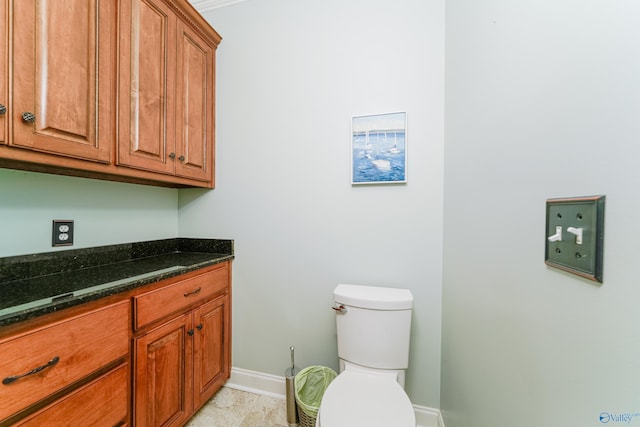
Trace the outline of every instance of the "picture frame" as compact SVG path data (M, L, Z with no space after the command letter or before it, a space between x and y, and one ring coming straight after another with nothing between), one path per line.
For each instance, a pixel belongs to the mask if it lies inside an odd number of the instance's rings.
M352 185L371 184L401 184L407 182L407 140L406 136L407 124L407 116L406 112L387 113L352 117L351 138L351 169Z

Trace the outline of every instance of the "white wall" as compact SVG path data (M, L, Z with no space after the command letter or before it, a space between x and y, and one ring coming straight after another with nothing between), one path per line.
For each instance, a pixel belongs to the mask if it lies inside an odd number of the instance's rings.
M628 0L586 2L574 0L504 1L448 0L446 21L447 95L443 103L444 1L341 1L251 0L206 15L224 37L218 53L218 165L216 190L174 190L4 170L0 170L0 217L5 225L0 244L0 256L49 251L52 218L76 219L76 248L175 236L183 236L236 238L237 258L234 265L234 366L280 375L287 366L289 345L296 345L299 364L336 364L334 322L328 308L335 283L350 282L409 287L416 297L410 373L407 388L415 404L440 407L440 363L443 164L444 171L444 291L442 339L442 405L447 427L597 426L600 413L640 413L640 342L638 336L640 288L634 266L640 252L633 238L638 232L637 159L640 155L640 101L639 3ZM548 197L607 194L604 279L603 286L546 267L543 262L544 203ZM349 122L352 115L407 110L409 121L409 184L400 186L354 187L349 186ZM443 161L443 104L446 109L446 157Z
M79 248L176 237L178 222L178 190L37 173L0 169L0 219L3 229L0 239L0 257ZM55 248L51 247L52 219L74 219L75 233L73 246Z
M563 0L514 1L490 0L446 0L446 119L444 241L443 367L442 407L447 427L539 427L598 426L600 413L640 413L640 318L637 261L640 249L634 239L640 232L638 195L640 146L640 25L640 3L631 0L593 1ZM607 195L603 286L547 267L544 263L545 200L549 197ZM639 415L629 425L640 425Z
M342 282L411 288L415 298L410 369L406 387L414 403L439 408L441 308L443 153L443 2L439 0L370 1L365 2L277 0L249 1L204 14L223 37L217 56L217 187L214 191L180 190L179 235L235 238L233 317L233 366L281 376L289 362L289 346L295 345L298 365L324 364L337 369L334 314L331 308L333 287ZM408 182L405 186L350 186L350 122L353 115L406 111L408 116Z

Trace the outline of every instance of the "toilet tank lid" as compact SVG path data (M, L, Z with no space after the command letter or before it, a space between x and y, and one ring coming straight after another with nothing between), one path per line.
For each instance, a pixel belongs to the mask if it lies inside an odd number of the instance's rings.
M391 310L401 310L412 309L413 303L413 298L412 294L408 289L404 289L381 287L346 284L339 284L334 291L334 299L336 303L344 304L348 306L358 307L368 309Z

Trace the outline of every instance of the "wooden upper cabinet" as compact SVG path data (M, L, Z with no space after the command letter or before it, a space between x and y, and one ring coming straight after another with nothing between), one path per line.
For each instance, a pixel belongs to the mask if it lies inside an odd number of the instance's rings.
M109 163L114 139L114 105L115 22L116 0L75 0L55 1L13 0L13 86L11 114L13 133L10 145L82 159Z
M178 66L176 90L176 151L178 158L176 164L176 174L181 176L204 180L212 178L211 170L214 163L214 146L207 141L214 141L214 69L215 47L211 46L197 33L182 23L178 23L178 29L177 50Z
M175 80L176 58L175 44L176 30L176 15L162 0L133 0L122 2L120 13L120 59L119 130L118 164L158 172L173 173L175 152L173 147L175 130L175 104L173 100L175 91L171 84Z
M214 187L215 119L215 51L222 38L193 7L188 0L0 0L0 43L0 167L127 182L174 187Z
M214 123L214 54L219 39L211 40L185 17L163 0L133 0L124 4L120 11L120 43L119 140L117 161L119 165L170 174L181 177L213 183Z

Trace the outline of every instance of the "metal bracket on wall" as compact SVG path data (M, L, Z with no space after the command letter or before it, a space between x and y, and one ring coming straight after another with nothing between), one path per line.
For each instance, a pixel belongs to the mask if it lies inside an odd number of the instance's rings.
M550 266L602 283L604 231L604 217L605 195L596 196L569 198L548 199L546 205L545 263Z

